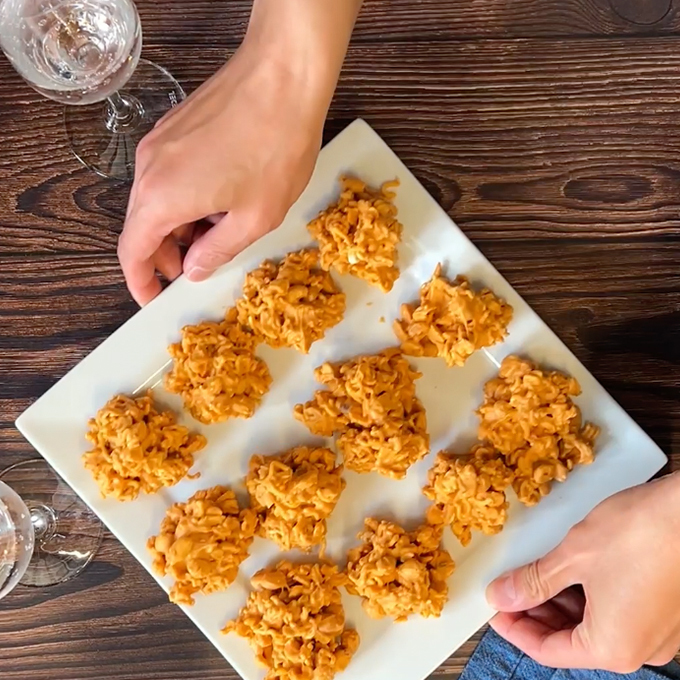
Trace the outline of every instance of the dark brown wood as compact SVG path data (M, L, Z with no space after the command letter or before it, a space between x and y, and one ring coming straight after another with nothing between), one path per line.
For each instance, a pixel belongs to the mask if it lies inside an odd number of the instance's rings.
M369 121L506 277L633 416L670 455L674 469L680 468L680 42L678 0L486 0L482 3L445 0L368 0L329 118L327 139L359 115ZM33 453L12 425L17 415L135 312L116 261L115 248L125 210L128 188L83 171L68 151L62 128L62 109L29 90L4 61L0 65L0 466L30 457ZM117 542L109 536L94 564L77 580L46 591L20 588L0 602L0 677L9 680L235 680L235 673ZM246 24L250 3L246 0L140 0L149 57L169 67L190 91L218 68L237 45ZM476 644L474 638L436 673L442 680L456 678Z
M513 0L488 0L468 2L457 0L365 0L364 8L357 24L354 40L360 42L467 39L490 38L663 34L679 32L678 0ZM251 6L251 0L168 0L162 3L151 0L140 0L138 4L145 24L145 35L151 43L233 45L241 40L246 28Z

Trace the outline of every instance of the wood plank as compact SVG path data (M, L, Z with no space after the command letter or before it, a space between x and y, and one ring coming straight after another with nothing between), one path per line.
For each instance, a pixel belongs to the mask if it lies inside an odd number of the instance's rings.
M473 0L469 2L446 0L366 0L358 21L354 37L355 42L373 43L400 40L452 40L484 38L581 36L660 34L676 33L680 25L678 14L678 0ZM246 29L252 0L231 0L227 2L213 2L209 0L167 0L163 4L152 0L137 0L147 43L199 44L232 46L239 43Z
M680 234L680 98L680 38L661 38L643 40L487 41L479 44L443 43L383 46L379 52L363 45L352 48L330 114L326 137L334 135L358 115L368 119L451 215L478 241L513 238L636 237ZM104 252L113 249L124 217L127 187L101 179L81 168L69 153L61 125L61 108L26 89L7 65L0 65L0 124L5 140L0 166L0 247L6 252ZM203 49L199 61L192 47L149 49L150 56L170 67L190 90L194 88L223 62L223 50Z

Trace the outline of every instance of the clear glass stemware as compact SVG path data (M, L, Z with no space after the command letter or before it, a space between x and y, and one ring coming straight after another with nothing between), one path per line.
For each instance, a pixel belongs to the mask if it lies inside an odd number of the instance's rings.
M34 586L48 586L60 583L77 576L94 558L101 544L103 529L101 522L44 460L40 458L19 463L0 472L0 599L19 583Z
M34 544L34 534L29 510L20 497L7 485L0 481L0 599L12 590L24 575L32 556Z
M82 163L103 176L131 180L134 175L135 150L139 142L167 112L179 104L185 97L184 91L167 70L141 58L142 35L140 17L132 0L0 0L0 47L23 79L42 95L65 104L65 127L73 152Z

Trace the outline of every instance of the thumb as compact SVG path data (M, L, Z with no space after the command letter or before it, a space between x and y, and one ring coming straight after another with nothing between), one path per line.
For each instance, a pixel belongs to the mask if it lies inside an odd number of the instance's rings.
M578 582L572 564L571 554L567 543L565 542L543 558L505 574L491 583L487 590L487 599L490 605L500 612L516 612L525 611L546 602L562 591Z
M211 276L217 268L226 263L270 230L258 222L245 219L234 211L230 211L190 247L185 257L183 266L184 272L189 280L196 282L204 280Z

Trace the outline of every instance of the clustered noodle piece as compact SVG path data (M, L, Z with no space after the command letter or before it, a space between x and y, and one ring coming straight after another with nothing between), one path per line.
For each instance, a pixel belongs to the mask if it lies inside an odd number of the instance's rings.
M421 286L419 304L402 304L401 311L402 318L394 321L393 328L405 355L424 357L439 357L444 359L449 367L462 366L475 351L503 341L507 334L507 328L513 316L513 308L487 289L476 292L465 277L459 275L452 284L442 274L442 267L439 263L430 281Z
M235 580L240 565L246 558L257 529L257 515L252 509L241 509L232 490L223 486L216 486L210 489L196 492L186 503L176 503L169 508L161 524L160 533L148 540L147 546L154 559L153 568L161 576L170 575L175 581L170 591L170 600L177 604L193 605L194 601L193 595L198 592L206 594L224 590Z
M174 360L173 368L165 379L165 387L169 392L181 395L185 407L194 418L205 424L219 423L233 417L248 418L252 416L270 387L272 379L267 366L264 361L255 355L257 340L253 334L238 322L236 308L230 308L222 322L205 322L183 328L181 342L169 346L169 352Z
M458 455L440 452L428 476L428 483L423 492L433 503L427 514L427 521L434 525L448 525L464 547L471 542L473 529L488 535L494 535L501 531L507 519L508 503L505 490L513 481L513 473L505 464L501 455L488 445L475 445L467 455Z
M541 370L535 363L511 355L502 362L498 377L487 382L484 389L484 402L477 412L480 418L479 435L481 440L487 442L504 456L506 465L514 472L513 487L520 501L529 506L534 505L549 493L553 481L563 481L575 465L592 463L594 456L594 445L600 429L591 423L583 424L580 410L571 399L581 393L578 381L559 372Z
M326 270L334 268L341 274L350 274L362 279L386 292L391 290L400 273L397 265L398 255L397 247L401 239L403 226L397 219L397 209L393 202L395 195L392 189L400 183L396 180L385 183L377 190L371 188L359 179L344 176L341 180L342 190L339 200L320 213L308 226L309 233L319 242L322 267Z
M252 507L259 516L259 534L273 541L283 550L298 548L308 551L315 546L320 546L323 554L327 529L326 521L335 507L345 486L341 466L336 466L336 454L329 449L299 446L278 455L270 456L255 456L251 459L246 484Z
M406 531L396 523L369 518L365 520L365 530L358 535L362 545L349 551L346 570L349 581L347 592L361 597L364 610L373 618L391 617L398 621L403 621L413 614L419 614L424 617L439 617L448 598L447 580L454 571L455 565L448 552L441 547L443 526L424 525L411 532Z
M345 294L338 289L329 273L318 267L319 254L317 250L310 249L287 254L281 262L265 261L259 268L247 274L243 289L243 297L236 302L239 321L253 331L258 339L275 348L292 347L303 353L307 353L314 342L323 338L327 330L338 324L342 320L346 305Z
M194 454L205 447L206 439L200 434L191 433L186 427L177 424L175 414L169 411L158 412L154 405L150 390L145 396L135 398L119 395L111 399L89 422L89 431L86 436L94 448L82 456L85 468L91 472L100 489L102 496L124 501L134 500L140 493L153 494L161 488L175 485L187 475L194 462Z
M343 456L345 468L359 473L376 472L394 479L402 479L411 465L427 455L429 448L425 410L416 396L415 380L422 375L413 369L397 348L391 348L374 355L361 356L344 363L327 363L316 369L314 377L328 389L317 391L311 401L295 406L294 416L306 425L313 434L327 437L337 434L337 445Z
M253 590L236 620L231 622L223 629L224 633L234 632L247 639L257 656L259 663L269 670L265 680L331 680L339 672L346 668L359 645L359 636L356 631L347 628L339 587L345 584L347 578L332 564L294 564L288 561L281 561L275 566L256 573L251 582Z

